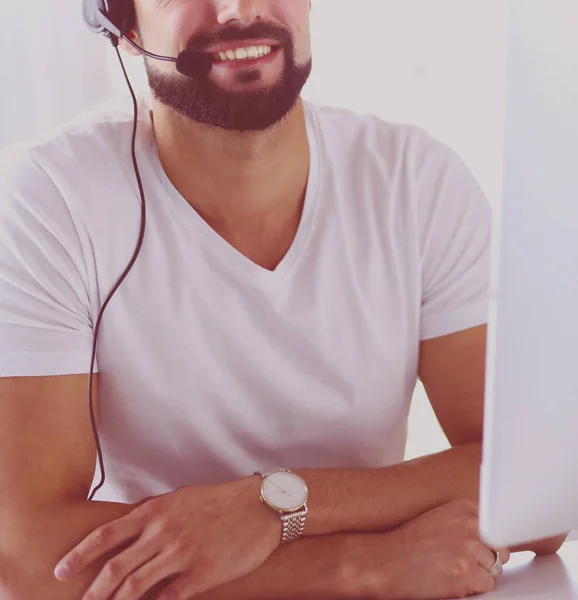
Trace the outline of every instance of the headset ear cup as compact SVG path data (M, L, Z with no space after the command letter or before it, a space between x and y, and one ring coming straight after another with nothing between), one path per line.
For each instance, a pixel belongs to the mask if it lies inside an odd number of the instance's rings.
M104 0L82 0L83 16L85 23L92 32L97 34L109 32L118 38L122 37L122 34L119 28L112 23L108 17L108 12Z
M104 28L97 17L97 11L101 10L105 10L105 8L103 0L82 0L83 14L84 19L89 29L95 33L102 33Z

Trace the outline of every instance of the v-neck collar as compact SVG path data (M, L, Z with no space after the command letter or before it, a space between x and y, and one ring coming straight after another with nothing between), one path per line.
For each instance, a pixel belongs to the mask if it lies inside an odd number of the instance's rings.
M185 219L189 222L204 241L227 267L235 271L250 282L261 287L275 287L294 268L305 248L311 232L317 207L320 178L320 163L318 138L319 130L314 111L309 103L303 100L307 135L310 151L310 165L303 211L296 235L288 251L275 269L270 271L254 263L231 245L206 223L193 207L189 204L173 185L163 168L160 159L150 112L146 110L145 118L150 129L150 162L158 183L169 198L171 207L178 219Z

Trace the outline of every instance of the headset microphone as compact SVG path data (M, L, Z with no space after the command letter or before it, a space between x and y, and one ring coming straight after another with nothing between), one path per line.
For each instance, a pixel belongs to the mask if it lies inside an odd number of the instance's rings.
M213 57L209 54L189 49L182 52L175 58L156 54L149 52L134 42L113 23L108 16L108 12L103 0L83 0L83 13L84 19L89 29L95 33L101 33L110 39L115 47L121 37L143 55L153 59L176 63L176 69L182 74L189 77L205 77L211 72L213 64Z
M213 58L211 55L192 50L185 50L179 54L176 60L176 69L182 74L191 77L205 77L211 72L213 65Z

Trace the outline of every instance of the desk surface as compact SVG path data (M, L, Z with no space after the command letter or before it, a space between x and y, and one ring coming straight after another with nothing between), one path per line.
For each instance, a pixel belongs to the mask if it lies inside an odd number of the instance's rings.
M504 573L495 590L482 598L491 600L578 600L578 541L573 541L565 544L556 556L537 557L532 553L520 553L512 555L510 562L505 566Z

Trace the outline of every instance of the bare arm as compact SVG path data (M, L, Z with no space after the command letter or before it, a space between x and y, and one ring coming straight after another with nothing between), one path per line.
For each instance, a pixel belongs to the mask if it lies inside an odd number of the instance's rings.
M421 458L380 469L336 469L295 471L307 481L310 492L309 509L305 531L305 535L323 535L340 532L374 532L390 530L434 508L457 498L477 499L480 458L480 443L473 443Z
M246 576L195 597L195 600L279 600L336 600L360 599L353 593L359 586L353 579L358 573L351 573L354 567L348 560L349 552L348 547L359 534L336 534L325 536L303 538L279 548L261 568Z
M2 535L2 552L0 562L0 597L6 600L28 600L41 597L45 600L80 600L107 561L125 548L120 548L92 565L76 579L70 582L60 582L53 575L55 565L71 548L98 527L123 516L132 510L132 505L112 503L84 501L45 507L34 506L25 511L28 518L17 521L13 527L5 528ZM157 595L149 595L146 600L152 600Z
M92 481L96 456L87 403L87 376L79 376L0 379L0 597L4 600L27 600L40 597L44 600L80 600L110 555L99 561L74 581L63 583L54 578L53 571L59 559L93 530L130 512L134 505L86 501Z
M3 600L29 600L38 596L38 590L42 590L42 600L80 600L85 592L109 559L124 550L128 545L96 562L79 577L70 582L62 583L54 578L53 569L60 558L75 544L100 526L123 516L133 509L135 505L101 502L72 503L57 510L48 510L43 514L34 510L36 517L18 530L18 537L2 537L13 551L2 556L2 577L0 585ZM263 567L247 576L198 596L199 600L284 600L289 597L295 600L338 600L350 598L350 591L356 584L351 583L345 550L350 538L357 534L337 534L335 535L306 538L279 548ZM157 596L167 585L163 582L149 591L143 600L156 600Z

